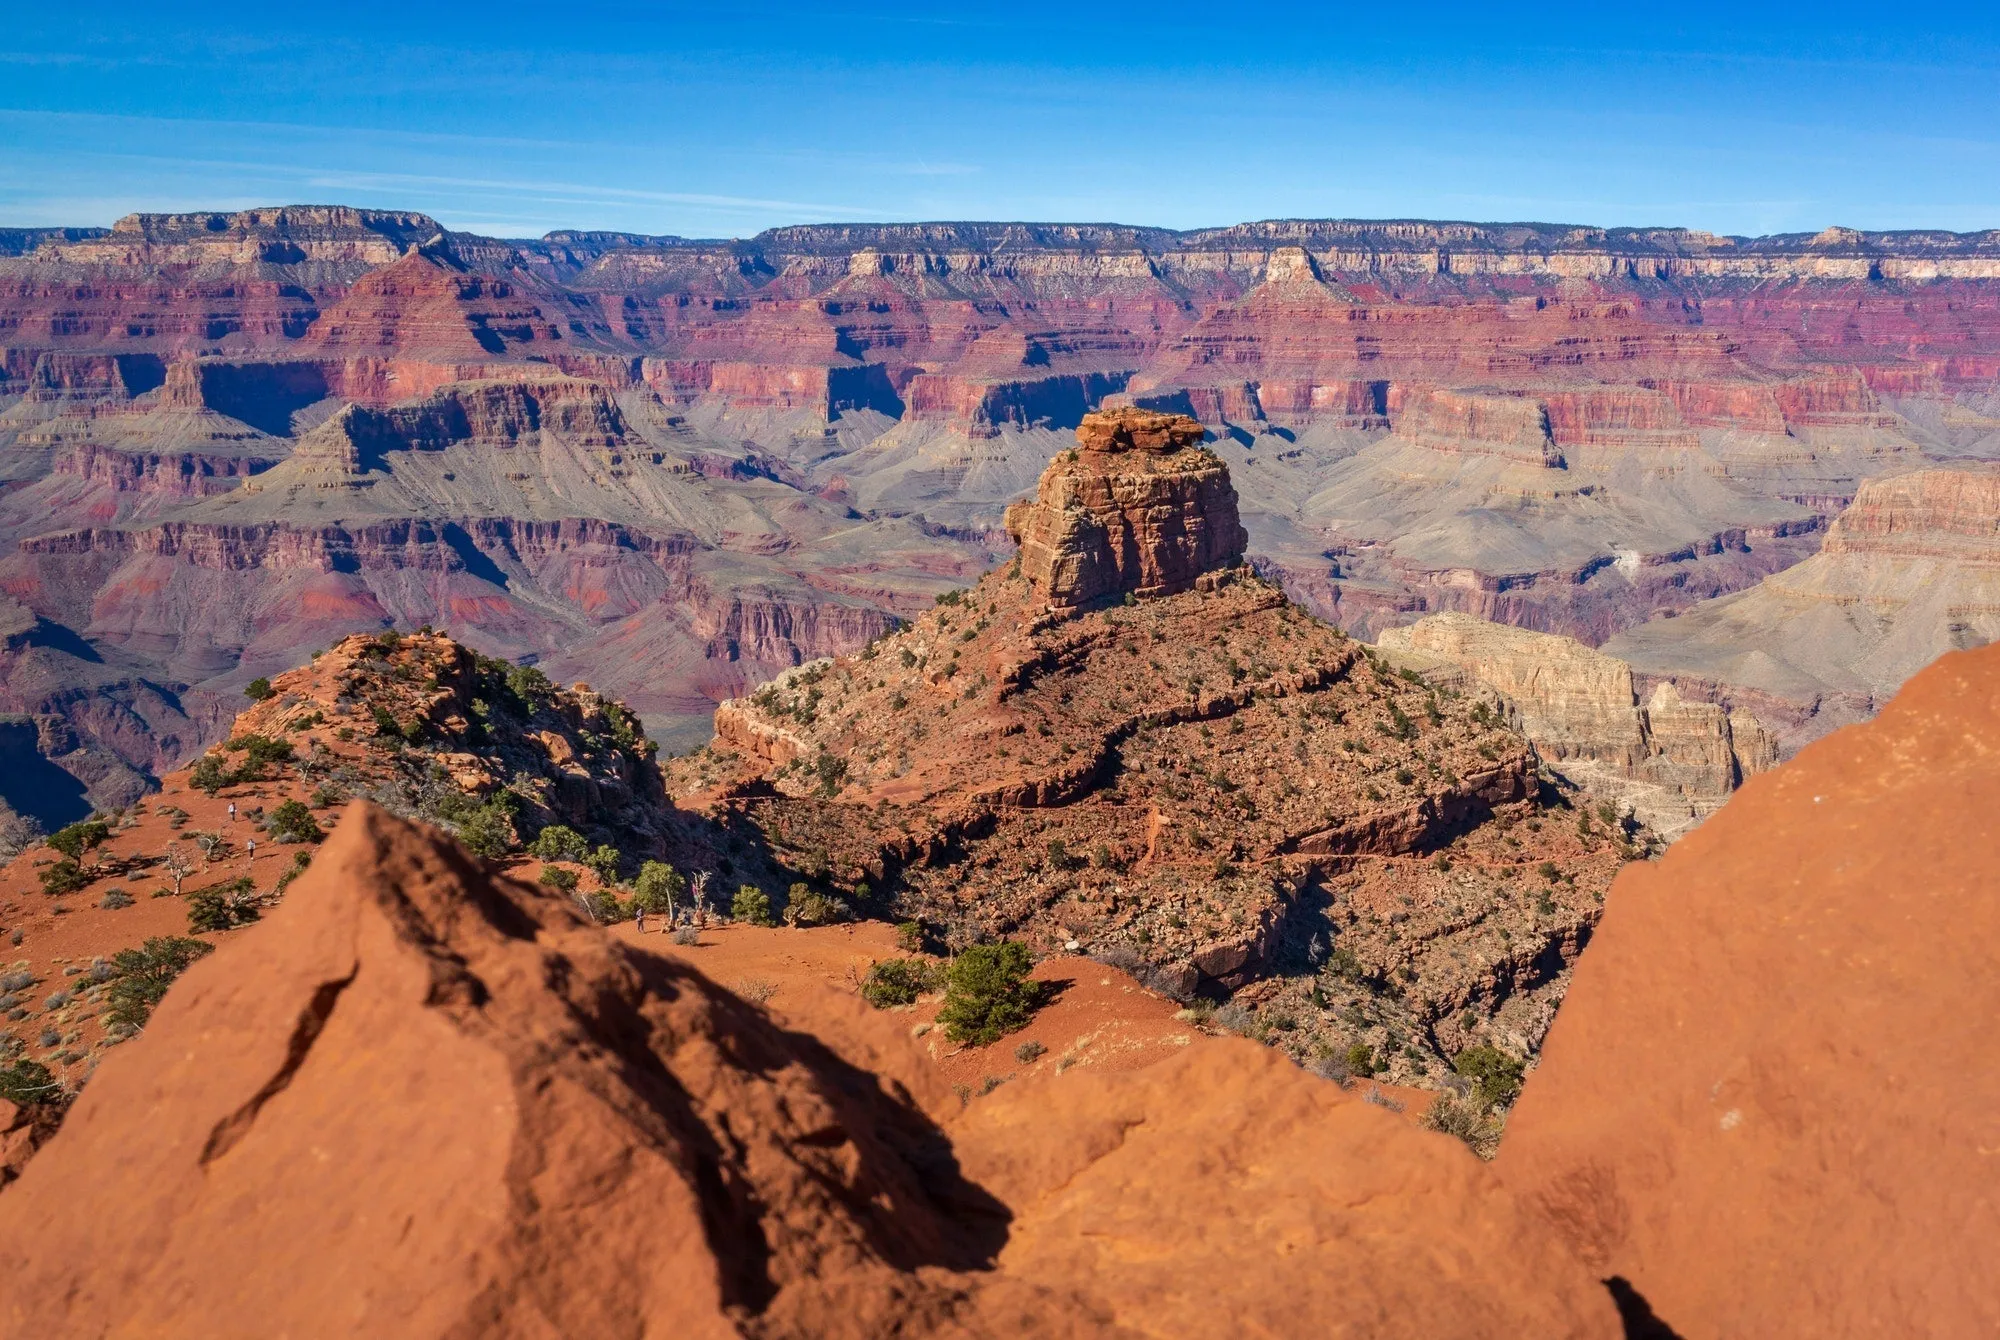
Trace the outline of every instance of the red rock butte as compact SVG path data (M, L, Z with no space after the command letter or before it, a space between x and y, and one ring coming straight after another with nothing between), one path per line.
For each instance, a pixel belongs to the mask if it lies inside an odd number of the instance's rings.
M1202 573L1240 563L1248 537L1239 520L1236 495L1226 465L1199 445L1207 434L1192 418L1127 408L1089 413L1077 430L1078 451L1058 456L1040 478L1035 499L1006 509L1007 530L1019 547L1021 571L1052 610L1074 610L1117 595L1158 596L1188 590Z

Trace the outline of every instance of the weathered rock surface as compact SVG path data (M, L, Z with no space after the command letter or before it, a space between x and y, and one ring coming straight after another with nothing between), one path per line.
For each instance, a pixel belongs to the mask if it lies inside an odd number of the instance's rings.
M1118 957L1175 996L1247 990L1298 1057L1368 1045L1408 1082L1440 1079L1451 1055L1478 1039L1532 1054L1627 847L1620 835L1545 809L1528 743L1476 704L1394 675L1361 646L1294 607L1278 589L1214 551L1192 588L1083 612L1061 607L1029 561L1001 570L858 654L804 667L718 709L710 751L675 765L676 788L829 889L884 915L924 917L961 944L1002 936ZM1184 539L1235 523L1227 471L1173 507L1186 524L1136 530L1123 571L1159 573L1187 560ZM1083 450L1052 461L1039 497L1111 493L1127 455Z
M1681 698L1671 684L1659 683L1642 702L1635 695L1632 672L1627 664L1567 638L1494 624L1462 614L1442 613L1381 633L1377 644L1437 679L1454 670L1498 696L1515 726L1533 742L1541 759L1586 790L1624 805L1663 837L1675 838L1716 809L1745 778L1776 764L1774 740L1749 712Z
M1248 538L1240 523L1226 466L1199 446L1206 431L1191 418L1125 408L1087 414L1078 429L1076 458L1059 457L1041 477L1035 500L1008 508L1006 526L1020 549L1021 572L1053 610L1071 610L1124 593L1150 597L1188 590L1203 571L1238 565Z
M59 1127L60 1116L49 1104L35 1103L20 1105L0 1098L0 1188L4 1188L20 1176L30 1160L50 1139Z
M1509 1183L1534 1198L1594 1271L1628 1279L1684 1335L1975 1335L2000 1327L2000 1305L1989 1286L1990 1245L2000 1228L2000 1098L1989 1022L2000 1008L2000 888L1993 857L2000 800L2000 649L1951 654L1909 682L1876 720L1814 743L1777 771L1751 780L1724 809L1657 862L1624 873L1512 1122L1497 1165Z
M1131 1076L1076 1073L1021 1083L965 1113L894 1023L845 996L793 1001L819 1036L788 1030L687 967L622 944L546 893L487 877L446 841L360 805L351 811L282 908L255 931L194 966L158 1009L145 1035L107 1060L57 1136L0 1197L1 1314L8 1333L531 1335L1180 1335L1211 1332L1606 1337L1619 1333L1609 1296L1470 1154L1246 1043L1224 1043Z

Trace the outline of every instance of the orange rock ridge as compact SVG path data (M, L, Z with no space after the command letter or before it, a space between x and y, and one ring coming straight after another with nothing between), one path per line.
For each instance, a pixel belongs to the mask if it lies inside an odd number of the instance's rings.
M820 1039L788 1031L686 967L620 943L547 894L481 874L452 845L361 805L268 924L188 971L145 1036L108 1061L58 1136L0 1198L5 1330L337 1334L390 1328L401 1334L984 1335L1164 1336L1219 1329L1371 1335L1386 1325L1462 1336L1612 1336L1612 1302L1459 1145L1421 1132L1246 1043L1225 1044L1130 1075L1068 1074L1020 1083L964 1113L893 1028L848 997L809 1002ZM1199 1255L1214 1276L1204 1282L1165 1263ZM1237 1098L1246 1086L1261 1094L1254 1115Z

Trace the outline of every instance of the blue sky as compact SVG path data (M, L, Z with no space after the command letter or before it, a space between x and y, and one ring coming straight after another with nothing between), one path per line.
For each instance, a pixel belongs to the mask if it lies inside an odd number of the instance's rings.
M722 5L378 4L335 6L20 5L0 31L0 224L107 224L124 212L332 201L424 210L451 226L518 237L569 226L727 238L791 222L959 218L1115 221L1190 227L1277 216L1414 217L1683 225L1742 234L1826 227L2000 227L2000 10L1861 6L1319 5L768 3Z

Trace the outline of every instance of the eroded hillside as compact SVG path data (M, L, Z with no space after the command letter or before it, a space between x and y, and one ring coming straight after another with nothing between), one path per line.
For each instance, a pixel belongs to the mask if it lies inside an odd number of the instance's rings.
M1431 689L1305 612L1238 560L1236 510L1225 467L1198 443L1199 425L1138 410L1087 417L1076 449L1051 462L1035 502L1009 513L1024 557L855 655L808 666L718 710L715 744L676 766L677 786L762 832L781 856L870 904L932 921L959 943L1017 935L1046 950L1069 948L1140 966L1151 982L1186 999L1234 991L1238 1009L1256 1004L1256 1027L1304 1057L1371 1049L1392 1078L1433 1079L1464 1046L1491 1039L1524 1056L1537 1046L1618 865L1637 852L1622 817L1552 807L1527 741L1503 725L1487 700Z

